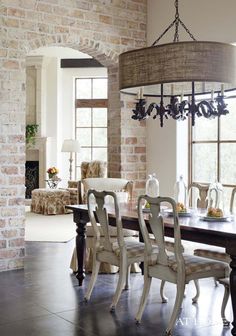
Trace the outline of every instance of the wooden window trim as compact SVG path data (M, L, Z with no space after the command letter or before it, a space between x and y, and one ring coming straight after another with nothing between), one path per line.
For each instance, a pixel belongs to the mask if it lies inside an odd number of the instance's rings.
M108 99L76 99L75 103L75 107L78 108L107 108L108 106Z

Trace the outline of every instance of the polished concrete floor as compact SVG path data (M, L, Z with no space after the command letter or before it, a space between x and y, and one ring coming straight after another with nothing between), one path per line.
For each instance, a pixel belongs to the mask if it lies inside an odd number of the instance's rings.
M173 285L166 285L166 292L170 301L166 304L162 304L160 300L158 279L153 281L148 303L143 316L142 324L138 327L134 321L143 285L142 274L131 274L131 289L123 292L115 314L109 313L109 305L114 292L117 279L117 275L100 275L89 303L83 303L84 291L88 284L89 274L84 282L84 287L78 287L76 279L69 269L69 263L74 244L73 240L68 243L26 243L26 253L25 270L12 271L0 273L0 336L7 336L85 336L123 336L142 336L163 335L173 304L175 289ZM194 287L191 283L186 290L186 297L173 335L184 336L231 336L230 328L223 328L220 316L220 308L224 289L220 286L215 287L212 279L201 281L201 296L197 305L191 304L191 298L194 294ZM232 318L231 308L228 304L227 311L227 317Z

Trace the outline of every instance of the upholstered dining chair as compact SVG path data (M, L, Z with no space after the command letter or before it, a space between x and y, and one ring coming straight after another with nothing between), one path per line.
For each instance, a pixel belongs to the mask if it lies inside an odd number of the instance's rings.
M230 263L231 260L229 255L225 252L223 248L218 247L212 248L211 249L203 247L204 248L199 248L194 250L194 255L204 257L210 258L214 260L218 260L223 261L227 263ZM230 201L230 213L232 214L234 211L234 206L236 190L236 187L232 189Z
M138 212L140 229L142 233L145 245L144 274L144 285L139 307L136 317L137 323L140 323L142 315L146 305L151 284L152 278L156 278L176 284L177 291L174 305L170 319L166 329L166 335L171 335L173 329L181 307L185 289L185 285L192 280L197 280L202 278L215 277L219 279L227 273L228 267L225 263L191 255L183 254L181 244L181 236L178 215L176 211L176 203L172 198L164 197L151 198L147 196L140 196L138 202ZM160 212L160 205L164 202L169 203L173 211L174 241L175 246L173 254L166 250L164 236L164 226L162 214ZM144 200L150 204L150 209L149 222L145 221L142 209L142 205ZM158 249L158 253L153 253L153 249L149 239L148 224L151 231L155 238Z
M207 208L208 200L208 192L209 184L208 184L191 183L188 188L188 205L189 207L198 208ZM168 299L165 294L164 291L165 284L165 280L161 281L160 291L160 295L163 303L169 302L168 301ZM198 299L200 295L200 289L199 285L198 280L194 280L195 287L196 289L196 293L194 297L192 299L193 303L197 303ZM167 250L173 252L174 252L174 243L172 238L168 238L168 240L165 240L165 245ZM186 241L181 247L183 253L185 250ZM154 239L154 244L156 244Z
M225 312L226 306L229 298L230 292L230 290L229 277L225 277L227 278L219 279L219 283L223 285L224 287L224 294L221 309L221 315L222 321L224 326L229 326L230 324L230 322L226 319Z
M209 184L203 184L195 183L191 183L188 188L188 205L191 206L199 208L207 208L208 202L207 198L208 194Z
M115 293L110 308L111 311L115 310L117 304L119 300L122 291L129 275L130 265L144 260L144 244L131 237L125 238L123 233L122 222L120 211L120 207L117 195L115 192L103 191L101 192L90 189L88 192L88 211L91 223L94 231L93 248L94 252L93 257L92 275L85 295L85 300L88 301L92 293L98 274L101 262L105 262L119 267L119 277ZM107 213L108 202L105 201L108 196L113 201L116 223L116 227L111 228L116 230L116 238L111 237L110 230L109 219ZM101 239L101 228L104 235L104 239ZM98 221L97 224L96 217Z
M86 204L85 196L87 199L87 194L89 189L94 189L100 191L112 191L116 193L119 202L127 202L132 201L133 182L126 179L118 178L87 178L82 180L83 187L81 188L84 193L83 198ZM93 244L94 232L91 223L88 223L86 227L86 248L85 271L90 272L92 271L93 249ZM101 263L100 272L107 273L116 273L119 269L115 266L107 263ZM70 267L75 273L77 270L77 260L76 249L74 249L71 261ZM129 236L137 237L138 233L134 231L130 230L124 229L122 234L126 237L131 237ZM110 228L110 236L116 240L117 238L117 230L113 228ZM132 265L132 272L139 272L140 270L137 264ZM105 238L102 230L100 233L102 238Z

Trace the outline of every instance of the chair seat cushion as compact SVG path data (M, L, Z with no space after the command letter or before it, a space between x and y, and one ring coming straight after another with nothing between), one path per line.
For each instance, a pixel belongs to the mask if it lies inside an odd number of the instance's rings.
M185 274L188 275L195 273L202 272L204 272L216 270L221 270L225 272L226 275L228 272L228 266L227 264L222 262L196 256L192 255L183 254L183 256L185 264ZM168 256L168 265L173 271L177 272L178 266L178 265L175 259L175 255L169 251ZM150 260L149 265L155 265L157 261L157 255L152 255Z
M195 249L194 251L194 255L198 256L215 260L217 260L229 263L231 261L230 256L223 251L221 252L220 250L202 249Z
M189 275L193 273L204 272L214 270L220 270L224 271L228 269L227 264L223 263L222 262L196 256L190 255L183 255L185 263L186 276L187 275ZM177 270L177 263L175 259L175 255L169 257L168 262L170 267L176 272Z
M123 233L124 237L127 237L138 236L138 232L133 230L123 229ZM92 226L90 221L86 226L86 233L87 237L93 237L94 235L93 227ZM109 232L111 237L117 237L117 231L116 227L109 227ZM102 229L99 223L98 224L101 237L102 236L104 236L103 230Z
M134 238L129 238L125 240L126 245L127 253L128 258L139 257L144 257L145 244L138 241ZM118 258L120 255L120 248L117 241L112 244L112 249ZM157 253L158 251L157 247L153 246L153 254Z

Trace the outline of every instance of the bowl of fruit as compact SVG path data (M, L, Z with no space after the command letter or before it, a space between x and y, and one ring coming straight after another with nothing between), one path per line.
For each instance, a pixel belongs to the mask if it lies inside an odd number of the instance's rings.
M176 212L177 212L179 217L190 217L191 215L191 213L186 207L183 203L179 202L177 202L176 205ZM169 209L168 211L167 209L167 212L169 216L173 216L173 211Z
M187 209L183 203L179 202L177 203L176 204L176 211L179 213L187 212Z
M207 212L207 216L210 217L222 218L223 217L223 213L222 209L219 208L209 207Z
M206 215L201 218L202 219L206 221L219 222L229 221L232 219L228 216L225 217L224 213L222 209L213 207L209 207L207 211Z

